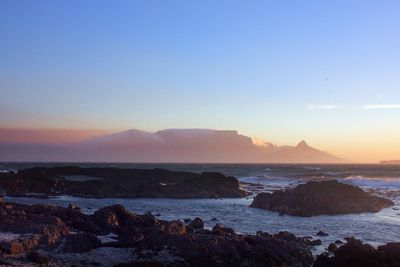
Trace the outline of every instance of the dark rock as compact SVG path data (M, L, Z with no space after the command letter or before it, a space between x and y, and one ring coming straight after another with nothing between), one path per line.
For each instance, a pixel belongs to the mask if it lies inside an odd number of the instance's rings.
M40 253L36 251L32 251L32 252L27 253L26 258L30 261L37 264L42 265L47 265L49 263L49 259L47 257Z
M4 189L8 195L19 196L25 196L32 193L47 195L69 195L83 197L108 198L108 197L121 198L152 197L155 198L197 198L242 197L249 194L239 188L239 183L236 178L226 176L220 173L208 172L199 174L188 172L169 171L162 169L131 169L109 168L84 168L71 166L69 167L61 167L47 168L37 167L22 170L15 174L0 175L0 188ZM65 178L69 176L78 176L95 177L91 179L78 181Z
M167 267L167 265L161 262L153 261L135 261L137 262L123 263L118 264L114 267Z
M333 243L329 244L329 245L327 249L327 251L332 253L336 251L337 247L336 244Z
M310 240L309 242L310 246L318 246L322 244L322 241L318 239L314 240Z
M337 240L336 239L335 244L340 245L338 244L342 244L344 243L340 240Z
M213 227L213 228L211 232L216 235L225 236L235 236L236 234L234 230L231 228L221 226L223 225L217 224Z
M384 198L368 194L361 189L351 185L340 183L333 179L332 181L310 182L300 185L295 188L285 191L276 191L272 193L258 193L250 207L265 209L278 212L282 215L284 214L307 217L307 216L343 214L369 212L376 212L382 209L393 205L394 204L391 200Z
M334 263L333 258L329 256L329 253L325 252L323 252L323 253L317 256L314 264L313 267L334 267ZM345 266L344 266L342 267L347 267ZM348 267L350 267L349 265Z
M315 234L318 236L329 236L329 234L322 231L322 230L318 232Z
M368 244L364 244L359 240L352 238L348 238L347 243L335 250L334 257L328 257L327 254L322 254L318 256L314 265L316 267L362 267L366 266L387 267L396 267L400 265L400 243L391 243L381 246L376 249Z
M133 249L137 259L133 262L121 264L120 266L227 266L269 266L274 267L289 266L310 267L313 262L308 240L296 237L290 233L284 232L273 235L261 232L256 235L246 235L238 234L232 229L217 224L212 230L203 229L204 223L199 217L191 221L193 232L188 231L189 226L178 220L172 221L159 220L150 214L137 215L128 211L120 205L111 206L100 209L90 216L81 213L78 209L65 208L46 205L26 205L11 203L6 203L0 210L5 215L0 217L0 231L25 234L21 238L0 242L0 254L10 257L19 257L18 261L28 266L33 263L38 265L61 266L70 266L68 259L52 257L52 253L81 253L81 257L86 252L101 247L106 250L112 247ZM83 229L79 222L86 226L91 225L99 228L101 233L117 233L117 240L102 244L98 237ZM78 265L93 266L97 264L88 259L82 258ZM79 233L71 233L70 229L75 230L76 225L80 228ZM46 253L38 254L38 249ZM92 226L86 229L93 231Z
M152 251L151 256L155 256L164 251L170 251L176 257L181 258L181 261L167 264L167 266L261 266L269 266L273 267L284 266L311 266L313 261L312 256L307 245L303 240L285 232L274 235L263 234L262 236L238 235L222 235L211 232L208 234L191 234L174 236L168 235L153 234L146 237L137 245L135 252L141 257L149 257L148 252Z
M188 224L188 228L192 230L196 230L203 229L204 227L204 223L202 219L197 217Z
M3 240L0 244L0 249L1 253L9 255L15 255L28 252L31 250L36 249L40 244L40 236L38 235L33 235L31 236L25 237L12 240L4 241Z
M179 235L186 234L186 227L181 221L177 220L172 220L174 221L166 222L161 222L160 225L160 229L163 233L171 235Z
M119 205L115 205L113 206L109 206L101 209L95 212L92 216L93 222L102 228L108 231L117 233L123 228L127 225L142 225L143 221L140 217L127 211L123 206ZM149 215L149 221L151 216Z
M68 252L77 253L86 252L99 247L102 245L101 241L95 235L87 233L78 233L80 234L75 234L69 235L66 237L63 249L64 252Z

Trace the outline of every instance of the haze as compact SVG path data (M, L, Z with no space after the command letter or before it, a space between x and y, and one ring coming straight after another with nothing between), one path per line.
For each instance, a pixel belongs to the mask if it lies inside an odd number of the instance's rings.
M309 1L305 2L287 1L20 1L5 0L0 5L0 137L0 144L50 143L55 144L79 142L94 135L137 129L153 132L164 128L201 128L237 131L242 134L279 145L295 145L304 139L313 146L354 162L371 162L400 159L400 90L399 78L400 68L399 1Z

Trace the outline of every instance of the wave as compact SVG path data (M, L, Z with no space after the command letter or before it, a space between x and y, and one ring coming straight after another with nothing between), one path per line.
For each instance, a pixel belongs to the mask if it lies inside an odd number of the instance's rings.
M343 181L350 184L361 187L383 188L400 188L400 177L369 177L361 175L355 175L353 176L349 176L343 179L338 179L338 181Z

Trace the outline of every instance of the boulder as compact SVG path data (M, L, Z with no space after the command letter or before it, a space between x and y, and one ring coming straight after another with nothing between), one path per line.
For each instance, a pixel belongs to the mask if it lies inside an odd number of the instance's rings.
M347 243L335 250L332 258L326 252L318 256L313 267L363 267L367 266L382 267L398 267L400 264L400 243L391 243L381 246L376 249L370 245L364 244L359 240L352 238L348 238Z
M288 214L289 215L306 217L310 216L323 215L346 214L352 213L375 212L395 204L390 200L385 198L372 195L365 192L361 189L351 185L340 183L333 179L332 181L310 182L285 191L276 191L272 193L259 193L250 206L254 208L259 208L279 212L280 215Z
M187 227L188 231L191 231L192 232L197 230L204 229L204 223L202 219L197 217L197 218L194 219L188 223Z

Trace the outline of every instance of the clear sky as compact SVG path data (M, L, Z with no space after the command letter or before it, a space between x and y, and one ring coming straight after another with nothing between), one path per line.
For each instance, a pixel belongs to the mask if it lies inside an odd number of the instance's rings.
M222 1L147 0L143 1L87 1L1 0L0 6L0 128L50 128L118 130L134 128L146 130L169 128L197 128L236 129L241 133L276 143L293 145L302 139L319 148L356 161L377 161L385 159L400 159L400 1Z

